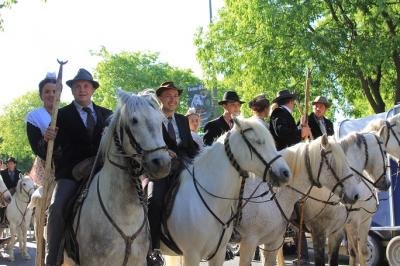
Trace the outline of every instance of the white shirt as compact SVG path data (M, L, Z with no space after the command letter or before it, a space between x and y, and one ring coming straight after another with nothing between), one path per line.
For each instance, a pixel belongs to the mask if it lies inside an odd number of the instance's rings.
M83 110L83 106L80 105L74 101L73 102L85 126L86 128L87 126L87 117L88 113ZM93 118L94 118L95 123L97 122L97 118L96 113L94 110L93 104L92 102L87 106L90 110L91 108Z
M175 131L176 141L177 144L180 144L181 140L182 141L179 134L179 130L175 119L175 115L172 115L172 119L171 119L174 130ZM168 125L169 121L167 117L166 116L163 122L164 125L167 130L168 130Z

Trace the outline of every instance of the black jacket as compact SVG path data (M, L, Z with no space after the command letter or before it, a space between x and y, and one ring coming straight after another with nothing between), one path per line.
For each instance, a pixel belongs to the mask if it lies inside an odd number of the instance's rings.
M93 104L93 106L97 119L92 138L89 136L80 115L73 102L72 103L60 109L59 108L57 122L58 132L55 141L55 152L60 154L54 156L55 166L55 176L56 180L63 178L72 179L72 170L75 165L85 159L96 155L98 150L103 130L106 125L106 119L113 113L110 110Z
M230 128L228 124L225 120L223 116L221 116L217 118L211 121L210 121L205 125L204 130L205 133L203 138L204 144L209 146L212 145L215 140L226 132L230 130Z
M162 125L163 133L163 137L165 142L169 149L177 153L178 157L187 157L192 158L198 153L199 147L194 141L191 135L188 119L187 117L180 114L175 113L174 115L176 123L178 127L179 132L179 136L182 141L177 145L175 140L171 139L166 128L165 128L164 124Z
M8 170L9 169L5 169L0 172L0 173L3 180L7 188L10 189L15 188L17 185L19 180L19 176L21 172L17 169L15 169L14 178L12 181L9 175Z
M313 112L308 117L308 124L311 130L313 138L315 139L322 135L318 122ZM334 129L333 124L328 118L327 120L324 116L324 120L326 131L328 136L330 136L334 134Z
M274 139L276 144L277 150L281 150L285 148L296 144L301 141L301 131L296 124L296 123L290 112L281 106L273 110L270 120L270 131Z

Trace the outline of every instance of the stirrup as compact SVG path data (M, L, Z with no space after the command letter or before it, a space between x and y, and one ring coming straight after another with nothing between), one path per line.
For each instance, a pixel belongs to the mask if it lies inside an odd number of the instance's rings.
M165 262L160 250L158 249L154 249L147 257L147 266L164 266L165 264Z

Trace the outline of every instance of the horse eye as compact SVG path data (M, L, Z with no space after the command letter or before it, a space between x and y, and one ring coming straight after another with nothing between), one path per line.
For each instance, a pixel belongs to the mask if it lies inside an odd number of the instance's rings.
M135 124L139 123L138 122L138 121L134 116L132 119L132 123Z

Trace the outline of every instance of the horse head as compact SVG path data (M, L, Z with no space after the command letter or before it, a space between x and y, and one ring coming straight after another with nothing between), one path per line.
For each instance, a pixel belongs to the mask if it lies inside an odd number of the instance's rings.
M310 164L309 177L315 185L319 187L324 186L330 189L333 193L337 195L346 203L354 204L359 198L360 192L358 186L360 180L354 176L347 160L344 152L340 144L335 141L333 137L327 137L324 133L324 135L314 140L308 145L309 153L308 159L306 159L306 165ZM311 166L311 165L319 165L315 172Z
M271 183L277 186L280 186L288 182L291 176L291 172L286 162L277 151L276 149L274 140L268 129L257 120L253 118L244 119L244 118L235 117L234 120L235 125L231 131L231 136L228 135L225 139L225 151L228 147L232 147L232 155L237 162L238 167L242 169L253 173L258 176L262 177L265 182L267 178Z
M6 207L10 202L11 204L12 196L5 184L2 178L0 176L0 207Z
M361 177L363 182L367 182L371 184L379 190L387 191L391 184L390 179L386 172L388 167L387 162L388 162L384 140L388 133L388 129L386 125L383 125L378 132L353 133L340 140L340 143L347 156L349 162L355 174ZM364 169L367 174L366 177L363 173Z
M112 138L116 142L116 146L126 155L123 156L133 159L132 164L137 168L142 168L151 178L162 178L169 174L170 168L170 157L165 143L163 139L162 130L162 126L163 116L158 106L155 98L149 94L139 96L130 94L119 89L117 93L119 100L117 108L110 126L108 134L112 134Z
M35 186L33 180L28 176L22 176L18 182L16 189L16 194L20 196L28 199L28 203L30 200L32 195L35 190Z
M392 117L391 117L386 120L382 119L376 119L370 122L366 127L364 131L367 132L377 132L384 126L386 126L388 130L382 136L384 143L388 153L394 157L400 162L400 114L398 114Z

